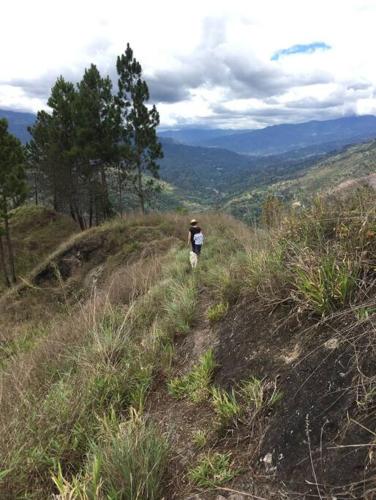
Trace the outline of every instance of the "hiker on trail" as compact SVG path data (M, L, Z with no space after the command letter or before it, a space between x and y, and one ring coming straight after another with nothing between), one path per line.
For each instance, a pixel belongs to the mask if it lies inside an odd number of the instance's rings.
M191 244L192 246L192 251L198 256L200 255L201 249L203 242L203 234L200 227L198 226L198 222L196 219L192 219L190 223L190 227L188 235L188 245Z

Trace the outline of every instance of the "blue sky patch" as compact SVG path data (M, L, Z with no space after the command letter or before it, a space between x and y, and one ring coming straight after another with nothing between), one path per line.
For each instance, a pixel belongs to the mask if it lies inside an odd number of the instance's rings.
M315 52L318 50L327 50L331 49L331 46L323 42L314 42L309 44L297 44L285 49L282 49L274 53L270 60L277 61L282 57L291 55L296 54L310 54Z

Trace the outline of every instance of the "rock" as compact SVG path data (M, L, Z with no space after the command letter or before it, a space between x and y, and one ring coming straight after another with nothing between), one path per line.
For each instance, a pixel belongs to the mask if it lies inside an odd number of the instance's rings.
M240 494L233 494L228 497L228 500L246 500L246 497L244 495Z
M339 346L339 340L336 338L332 338L330 339L324 343L324 346L328 349L333 350L338 348Z
M267 453L261 461L264 462L266 472L270 473L275 471L277 467L273 466L273 454L269 452L270 453Z

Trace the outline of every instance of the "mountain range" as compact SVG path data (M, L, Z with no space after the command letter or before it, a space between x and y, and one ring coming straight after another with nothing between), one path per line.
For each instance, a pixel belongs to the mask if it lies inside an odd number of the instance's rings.
M302 189L311 193L319 188L333 186L344 180L372 173L375 143L358 145L376 137L376 116L347 117L329 121L313 121L300 124L271 126L260 130L235 131L231 130L188 128L163 130L158 133L164 149L164 158L160 163L160 177L165 186L162 207L173 208L182 203L186 206L206 207L211 206L224 207L237 215L253 217L267 191L273 190L289 198ZM27 129L35 120L35 114L0 110L0 116L8 119L10 130L25 143L29 137Z
M286 124L271 126L256 130L241 130L237 131L229 129L208 129L191 128L171 130L165 130L159 133L163 137L169 137L181 143L194 146L209 147L217 147L230 150L241 154L254 155L263 155L276 154L313 147L319 149L328 151L374 138L376 137L376 117L372 115L352 116L332 120L320 121L313 121L297 124Z
M36 118L36 115L32 113L22 112L17 112L9 110L0 109L0 118L6 118L8 122L10 132L20 139L22 143L26 143L30 138L27 128L33 124Z

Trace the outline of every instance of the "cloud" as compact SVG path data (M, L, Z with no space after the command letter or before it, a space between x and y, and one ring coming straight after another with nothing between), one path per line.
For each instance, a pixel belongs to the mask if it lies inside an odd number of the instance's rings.
M271 58L272 61L278 61L282 57L297 54L311 54L319 50L321 51L330 50L331 46L323 42L315 42L307 44L297 44L285 49L282 49L274 53Z
M94 62L104 75L109 74L116 88L117 77L115 68L116 56L122 52L128 40L143 67L152 101L156 103L164 126L197 125L241 128L260 127L270 124L340 116L349 113L369 113L376 111L376 72L373 62L372 48L376 42L376 32L373 25L376 14L376 3L371 0L319 0L309 3L298 0L247 2L243 0L192 0L188 3L165 0L154 2L124 3L117 0L108 0L104 10L102 0L92 0L88 9L86 3L68 0L59 11L58 23L45 23L45 0L14 0L3 7L0 43L6 48L0 67L0 106L35 111L46 106L51 87L60 75L73 82L80 81L85 67ZM17 34L14 29L14 19L17 19Z

